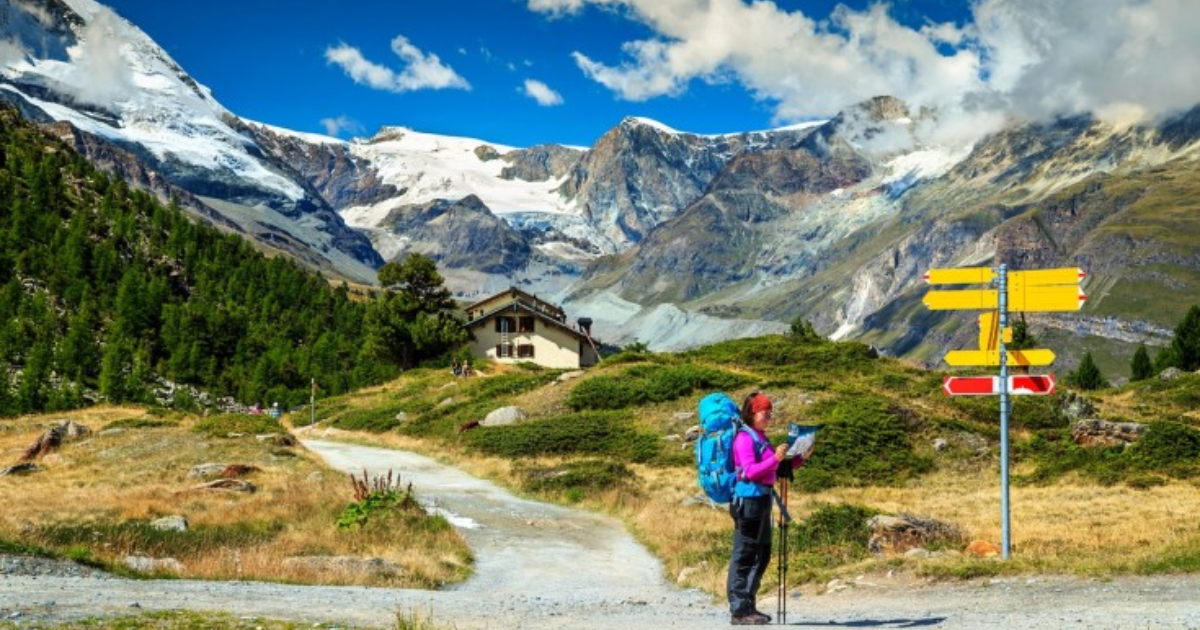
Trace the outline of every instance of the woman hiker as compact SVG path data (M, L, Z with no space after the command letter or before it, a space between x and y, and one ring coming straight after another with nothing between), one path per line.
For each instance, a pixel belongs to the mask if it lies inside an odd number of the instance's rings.
M772 448L765 432L772 420L772 401L764 394L755 391L745 401L740 412L746 428L738 432L733 441L732 456L737 479L729 509L734 522L733 548L727 582L727 592L733 625L766 625L772 618L756 608L756 600L761 581L771 557L772 528L772 488L776 480L776 472L787 449L787 443Z

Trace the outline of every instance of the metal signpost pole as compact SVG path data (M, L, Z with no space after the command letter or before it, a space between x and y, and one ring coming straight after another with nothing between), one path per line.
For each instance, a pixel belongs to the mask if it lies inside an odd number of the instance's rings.
M315 377L310 380L311 389L310 387L310 426L313 426L315 423Z
M1001 501L1002 521L1002 557L1007 561L1010 557L1010 521L1009 488L1009 408L1007 350L1004 338L1004 332L1008 327L1007 298L1007 264L1001 264L998 271L999 329L1000 334L998 335L1000 371L999 382L1000 416Z

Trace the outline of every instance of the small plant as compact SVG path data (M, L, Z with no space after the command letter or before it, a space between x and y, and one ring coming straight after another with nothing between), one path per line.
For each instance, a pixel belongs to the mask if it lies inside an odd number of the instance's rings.
M386 475L371 477L364 469L361 479L354 476L350 476L355 501L349 504L338 517L336 525L340 530L363 526L371 520L393 512L410 511L414 508L418 507L410 483L404 491L399 490L400 480L390 469Z
M214 438L223 438L228 437L232 434L251 435L255 434L278 433L283 431L282 425L276 420L267 415L233 414L221 414L204 419L197 423L193 430L198 433L202 433Z

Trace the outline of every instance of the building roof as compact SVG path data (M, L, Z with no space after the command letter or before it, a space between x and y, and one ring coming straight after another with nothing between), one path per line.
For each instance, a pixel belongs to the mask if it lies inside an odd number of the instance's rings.
M466 326L471 329L482 325L493 317L508 312L524 312L534 316L544 323L560 329L583 341L589 340L590 335L566 323L565 318L560 319L538 308L518 299L514 299L467 322ZM558 313L563 313L561 308L543 301L514 287L506 291L492 296L468 307L468 313L473 309L503 295L509 291L515 291L523 296L531 298L542 305L550 306ZM600 342L591 336L591 342L598 344Z

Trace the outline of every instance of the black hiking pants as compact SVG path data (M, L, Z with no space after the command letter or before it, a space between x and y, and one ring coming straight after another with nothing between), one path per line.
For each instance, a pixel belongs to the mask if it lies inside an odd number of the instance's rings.
M736 499L730 503L730 512L734 522L733 547L727 582L727 593L731 614L736 615L746 614L755 610L757 593L771 556L772 535L771 528L771 514L772 510L771 495L759 497Z

